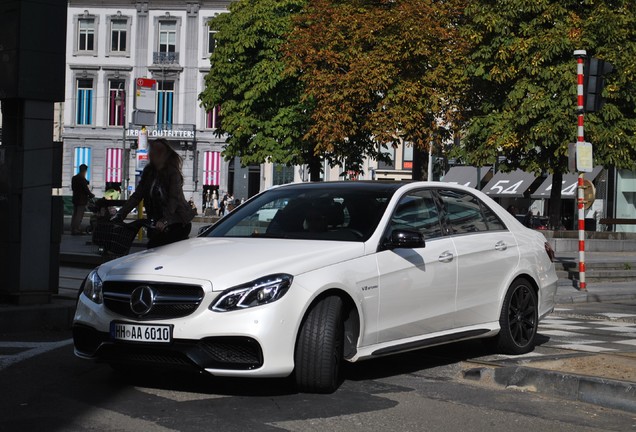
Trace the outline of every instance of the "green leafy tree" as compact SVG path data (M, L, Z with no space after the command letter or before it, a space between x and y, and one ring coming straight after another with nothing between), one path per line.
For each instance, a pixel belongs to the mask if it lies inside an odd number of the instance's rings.
M466 83L463 61L471 41L460 36L464 0L309 0L307 8L295 20L295 26L286 49L291 70L298 75L304 86L303 101L315 103L307 136L316 141L317 149L326 154L330 162L344 161L347 169L358 170L365 155L382 159L382 149L406 141L420 151L426 151L431 143L440 143L449 137L449 126L456 122ZM413 171L415 177L421 177L422 170L421 166Z
M506 157L503 169L521 168L528 171L554 173L550 209L552 226L559 226L562 174L567 171L567 144L576 140L576 63L572 51L585 48L589 54L615 64L617 72L609 76L604 94L608 102L600 112L586 115L586 139L594 144L595 164L619 167L632 166L636 157L636 11L632 0L475 0L466 10L469 23L466 35L477 44L468 63L468 72L473 84L466 141L460 150L460 156L472 164L493 164L499 154Z
M305 4L305 0L238 0L230 5L229 13L221 14L211 20L209 24L215 32L217 46L211 57L211 70L206 76L206 87L200 96L201 103L209 111L220 104L222 120L216 134L227 135L227 145L224 151L225 157L240 157L243 164L270 162L286 164L308 164L312 180L319 179L321 163L314 149L315 145L307 131L314 103L308 98L302 98L302 84L295 73L286 67L281 49L292 26L292 17L300 11Z

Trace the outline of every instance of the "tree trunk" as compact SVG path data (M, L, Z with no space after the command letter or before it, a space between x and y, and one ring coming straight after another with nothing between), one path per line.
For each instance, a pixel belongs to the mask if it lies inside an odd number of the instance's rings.
M428 158L428 153L426 149L415 147L413 150L413 161L412 176L412 180L417 181L422 181L427 180Z
M560 171L553 174L552 183L552 187L550 196L549 207L549 225L551 229L556 230L560 230L562 225L561 220L561 198L563 174Z

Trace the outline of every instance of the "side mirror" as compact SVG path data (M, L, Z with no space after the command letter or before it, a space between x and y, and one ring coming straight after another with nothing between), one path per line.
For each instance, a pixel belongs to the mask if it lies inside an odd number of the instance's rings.
M406 230L394 230L391 235L390 240L386 244L387 249L396 249L400 248L409 249L421 248L425 247L425 241L422 234L418 232L414 231Z
M213 225L206 225L199 228L197 236L202 234L212 226Z

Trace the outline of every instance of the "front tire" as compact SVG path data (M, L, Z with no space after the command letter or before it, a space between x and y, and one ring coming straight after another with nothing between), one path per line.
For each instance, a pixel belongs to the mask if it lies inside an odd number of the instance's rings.
M312 307L303 323L299 333L295 354L295 375L298 391L312 393L332 393L339 387L341 366L343 359L344 333L343 312L343 303L341 298L336 296L330 296L321 300Z
M536 343L536 339L538 324L538 301L536 292L530 282L522 278L514 281L510 287L505 297L499 321L501 329L496 338L496 347L498 352L506 354L518 355L527 353L533 351Z

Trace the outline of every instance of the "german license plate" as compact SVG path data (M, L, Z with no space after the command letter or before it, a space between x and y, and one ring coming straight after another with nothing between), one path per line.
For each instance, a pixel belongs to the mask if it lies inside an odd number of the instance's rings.
M168 325L149 325L112 322L111 325L111 337L115 340L134 342L155 343L170 343L172 340L172 326Z

